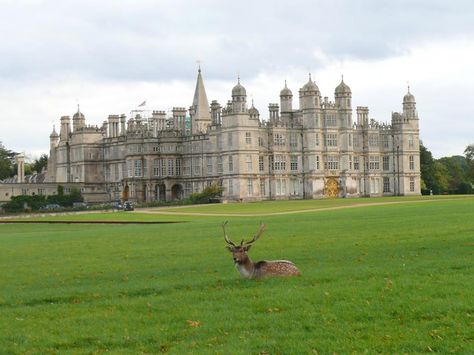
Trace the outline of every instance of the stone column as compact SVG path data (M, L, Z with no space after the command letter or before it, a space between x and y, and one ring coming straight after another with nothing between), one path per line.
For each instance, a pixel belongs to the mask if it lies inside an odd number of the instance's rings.
M17 170L17 183L24 183L25 181L24 161L24 156L23 154L19 154L16 156Z

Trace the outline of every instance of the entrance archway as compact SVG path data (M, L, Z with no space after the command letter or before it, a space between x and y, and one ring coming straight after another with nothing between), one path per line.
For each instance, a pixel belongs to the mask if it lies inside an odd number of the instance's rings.
M158 201L165 201L166 199L166 188L164 184L157 184L155 187L155 199Z
M183 188L181 184L176 184L172 186L171 191L171 196L172 200L179 200L183 198Z
M127 201L129 198L129 187L130 186L126 185L125 186L122 193L122 201Z

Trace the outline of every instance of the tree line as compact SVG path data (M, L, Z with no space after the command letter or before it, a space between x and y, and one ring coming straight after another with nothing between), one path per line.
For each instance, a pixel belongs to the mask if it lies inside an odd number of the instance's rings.
M422 194L469 194L474 193L474 143L467 146L464 152L464 156L457 155L449 157L443 157L439 159L434 159L431 152L420 142L420 159L421 181L421 190Z

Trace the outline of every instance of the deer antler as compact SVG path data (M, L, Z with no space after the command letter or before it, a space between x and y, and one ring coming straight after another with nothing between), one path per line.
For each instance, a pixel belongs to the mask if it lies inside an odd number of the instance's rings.
M265 229L265 224L263 223L261 223L259 229L257 233L253 238L253 239L247 242L245 242L245 245L249 245L255 242L263 233Z
M224 233L224 237L226 242L230 245L235 247L236 246L227 236L226 232L225 227L228 222L229 221L225 221L222 226Z

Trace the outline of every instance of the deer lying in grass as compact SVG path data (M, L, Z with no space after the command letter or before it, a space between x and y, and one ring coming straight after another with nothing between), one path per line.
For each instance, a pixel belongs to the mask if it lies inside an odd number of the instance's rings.
M247 242L241 241L240 245L237 245L228 238L225 228L227 221L223 224L224 236L225 240L228 244L227 248L233 255L233 259L236 267L242 276L247 278L256 279L273 276L293 276L300 275L300 272L296 266L290 261L285 260L261 261L255 263L248 257L247 253L253 243L264 233L265 225L262 223L257 233L253 238L253 239Z

